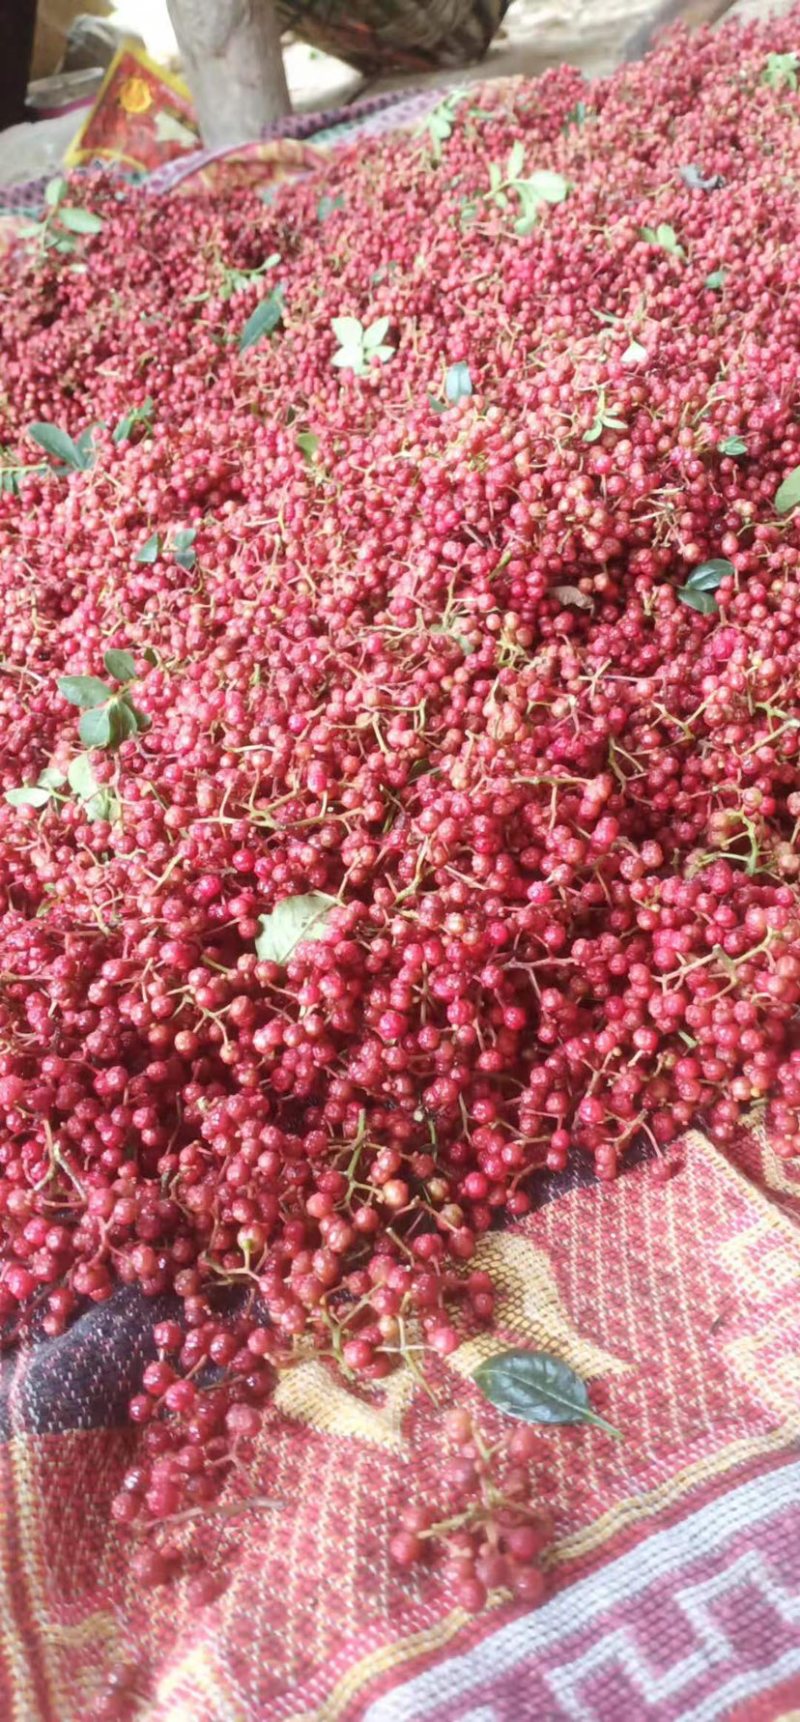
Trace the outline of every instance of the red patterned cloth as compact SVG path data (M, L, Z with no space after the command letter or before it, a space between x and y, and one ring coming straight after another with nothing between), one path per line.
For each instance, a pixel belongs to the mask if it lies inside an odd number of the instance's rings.
M5 1722L85 1722L115 1670L128 1715L146 1722L621 1722L774 1721L800 1704L800 1231L765 1183L759 1187L696 1135L687 1142L684 1169L663 1187L644 1163L607 1188L574 1176L551 1185L545 1204L518 1229L484 1238L480 1258L502 1287L495 1333L466 1342L439 1371L436 1406L404 1372L369 1392L353 1392L318 1362L305 1362L283 1376L257 1448L249 1503L232 1484L218 1509L179 1526L188 1561L208 1557L228 1575L220 1599L199 1610L190 1606L186 1575L167 1591L139 1591L130 1570L131 1544L111 1527L108 1505L138 1439L124 1420L124 1403L141 1368L151 1310L126 1291L79 1321L65 1336L6 1360L0 1383L2 1520L0 1524L0 1714ZM549 1428L537 1483L556 1523L547 1602L533 1613L500 1598L477 1620L454 1608L431 1576L402 1576L389 1563L386 1540L399 1507L411 1500L441 1500L442 1408L453 1401L470 1405L491 1439L502 1423L470 1382L480 1357L511 1342L543 1347L565 1359L591 1383L592 1401L623 1432L622 1442L589 1428ZM741 1158L752 1176L760 1148L747 1141Z

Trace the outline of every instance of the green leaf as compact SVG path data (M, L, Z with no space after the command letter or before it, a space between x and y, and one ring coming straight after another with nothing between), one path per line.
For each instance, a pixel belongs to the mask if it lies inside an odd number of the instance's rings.
M196 553L193 547L196 536L196 529L181 529L172 537L172 550L176 561L180 567L186 570L190 570L194 567L196 560Z
M380 345L372 350L368 357L373 358L377 358L381 363L385 363L394 356L396 349L390 345Z
M490 192L496 192L503 183L503 172L500 164L491 161L488 165Z
M513 182L519 179L524 164L525 154L525 146L520 140L516 140L512 146L506 170L506 179Z
M319 891L284 898L271 913L260 917L261 930L256 941L256 952L259 959L286 966L300 942L316 942L322 938L331 912L336 905L336 899Z
M137 733L139 728L137 714L130 704L123 698L119 697L111 701L108 709L111 723L112 740L117 744L122 741L129 739Z
M601 437L603 429L603 423L602 419L598 417L594 421L591 427L583 433L582 439L585 443L590 444L596 442Z
M723 267L710 273L705 280L705 287L710 290L715 291L721 291L724 285L727 272Z
M530 195L538 202L556 205L562 202L567 198L570 188L568 180L559 173L548 170L539 170L525 180L520 182L518 187L526 186Z
M640 231L641 237L647 240L650 244L659 246L670 254L683 259L686 254L678 239L674 229L669 224L661 223L655 230L651 227L643 227Z
M586 105L583 101L578 101L574 106L567 114L562 128L566 133L572 125L581 130L586 121L589 111Z
M743 439L739 436L734 436L719 445L721 454L734 458L740 457L747 454L747 446Z
M99 787L88 754L78 754L70 762L67 775L70 788L82 801L87 801L96 793Z
M32 440L48 454L75 470L84 470L89 463L82 454L78 446L69 434L61 428L46 422L35 422L28 426L28 433Z
M52 799L52 793L50 789L39 785L25 785L20 787L10 789L4 793L4 798L11 806L30 806L36 808L41 808L47 805Z
M93 709L105 704L111 694L111 689L97 677L69 675L58 679L58 688L63 697L82 710Z
M333 355L332 363L339 368L350 368L358 374L363 374L365 369L363 349L359 346L358 348L341 348Z
M390 319L387 315L377 320L364 330L363 341L364 348L370 353L380 347L390 326Z
M154 409L154 400L148 396L141 406L130 409L119 422L112 433L112 438L115 444L128 439L134 426L140 423L150 425Z
M50 180L45 188L44 197L46 205L52 209L57 207L67 188L66 179L62 176L57 176Z
M788 475L778 488L775 497L775 507L779 513L787 513L794 509L800 502L800 467L796 467Z
M239 341L239 350L243 352L255 345L265 336L273 333L282 319L284 310L283 299L283 290L279 285L258 305L247 320L241 333Z
M558 1424L589 1424L617 1437L620 1432L591 1410L586 1383L566 1363L546 1352L514 1349L487 1359L474 1373L474 1380L488 1401L508 1415L533 1423Z
M113 729L109 706L105 705L99 708L83 711L79 723L79 734L82 744L88 748L97 747L101 748L109 746L113 738Z
M798 89L798 71L800 67L800 57L794 52L782 54L772 52L768 55L761 77L762 83L774 88L788 87L793 90Z
M129 651L111 648L104 653L104 665L109 675L117 681L126 682L133 680L136 675L135 660Z
M461 361L453 364L448 368L445 379L445 394L447 402L454 405L462 398L470 397L473 393L473 386L469 367L466 362Z
M630 343L622 355L622 363L625 365L633 365L641 362L647 359L648 355L647 350L643 345L634 339Z
M685 587L678 591L678 596L681 601L690 607L703 614L710 614L719 609L713 591L696 590Z
M52 766L44 769L39 775L37 782L38 786L44 787L50 790L59 790L66 784L67 780L63 772L58 767Z
M440 415L447 410L447 403L429 393L427 397L429 403L434 412Z
M154 533L145 543L136 554L135 561L142 564L154 564L159 554L161 546L159 533Z
M73 233L85 235L97 234L103 227L102 219L93 212L80 208L62 205L58 211L58 218L61 224Z
M351 316L340 316L332 319L332 329L342 348L361 349L364 339L364 327L360 320Z
M95 794L84 803L84 812L91 822L99 821L113 823L120 818L121 806L118 798L106 785L100 785Z
M714 558L699 565L692 571L687 580L684 590L695 591L714 592L724 579L734 574L735 570L733 564L726 558Z
M306 460L313 463L316 458L319 446L319 437L312 432L299 432L295 439L296 445L304 456Z
M317 207L317 218L321 223L326 221L332 213L345 207L345 201L343 195L339 194L335 198L325 194L319 201Z

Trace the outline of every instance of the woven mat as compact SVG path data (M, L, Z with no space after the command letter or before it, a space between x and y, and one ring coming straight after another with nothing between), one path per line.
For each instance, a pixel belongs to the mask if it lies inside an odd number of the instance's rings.
M122 1422L147 1318L128 1292L76 1324L64 1337L8 1362L0 1382L2 1521L0 1529L0 1714L6 1722L67 1722L86 1717L112 1669L123 1670L129 1715L151 1722L468 1722L711 1718L773 1719L800 1703L800 1232L787 1207L800 1193L755 1134L742 1145L739 1170L696 1134L687 1140L684 1169L663 1187L645 1162L608 1188L577 1178L554 1184L544 1205L519 1228L484 1238L479 1258L502 1287L496 1332L463 1344L435 1378L436 1406L405 1371L373 1391L353 1392L317 1361L285 1374L257 1445L251 1483L258 1501L245 1511L234 1488L221 1502L235 1508L183 1526L183 1547L224 1561L231 1580L220 1598L199 1611L189 1607L186 1578L164 1593L139 1591L129 1569L130 1545L110 1527L109 1504L136 1439ZM534 1612L500 1601L475 1620L454 1608L430 1576L409 1578L392 1568L385 1545L399 1507L411 1500L441 1500L439 1478L447 1450L441 1407L459 1401L478 1411L489 1438L499 1431L499 1416L479 1399L469 1377L481 1357L510 1343L543 1347L568 1361L592 1383L592 1401L624 1434L621 1442L588 1428L549 1428L538 1483L556 1523L547 1602Z

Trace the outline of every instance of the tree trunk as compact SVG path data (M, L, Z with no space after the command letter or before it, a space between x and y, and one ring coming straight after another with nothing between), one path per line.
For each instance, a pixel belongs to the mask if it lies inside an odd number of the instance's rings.
M291 111L280 43L280 29L272 0L168 0L168 6L205 144L213 149L258 137L264 126Z
M25 119L25 101L33 44L37 0L0 0L0 130Z

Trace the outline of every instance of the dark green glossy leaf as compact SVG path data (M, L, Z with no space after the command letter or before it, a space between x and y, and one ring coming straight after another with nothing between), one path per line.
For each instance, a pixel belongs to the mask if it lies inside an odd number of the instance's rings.
M546 1352L514 1349L489 1358L475 1372L474 1378L483 1395L499 1409L526 1422L557 1424L590 1424L616 1437L620 1432L591 1410L586 1384L566 1363Z
M110 698L111 689L97 677L69 675L58 679L58 691L72 704L84 710L100 707Z
M714 592L693 590L686 587L679 590L677 595L682 602L702 614L711 614L717 611L718 607Z
M286 966L300 942L315 942L322 938L331 912L336 905L336 899L320 892L312 892L283 899L271 913L260 917L261 930L256 941L256 953L260 959Z
M689 576L686 582L684 590L707 592L714 592L724 579L734 574L735 570L733 564L726 558L715 558L704 562L696 567Z

